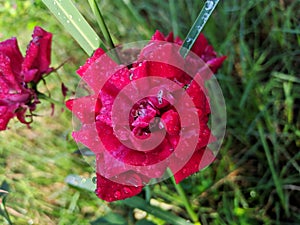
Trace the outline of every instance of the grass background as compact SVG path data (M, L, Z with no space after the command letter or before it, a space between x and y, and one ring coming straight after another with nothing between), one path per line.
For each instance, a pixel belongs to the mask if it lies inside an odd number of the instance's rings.
M182 182L183 187L195 211L203 224L300 224L300 69L300 25L300 1L278 0L271 1L263 0L251 1L227 0L220 3L203 31L218 53L229 56L223 67L216 75L222 88L226 103L228 116L226 137L216 161L208 168ZM92 177L93 170L80 155L72 154L77 147L71 137L72 125L70 112L63 111L58 105L52 117L49 103L44 102L38 106L37 115L30 130L16 121L10 122L10 129L0 133L0 184L5 180L10 185L10 193L7 199L7 208L12 221L17 224L88 224L100 217L112 212L124 217L129 224L136 224L134 216L145 215L121 203L107 203L100 200L92 193L70 187L63 182L67 174L78 174L85 177ZM52 66L57 67L64 61L68 60L58 72L46 78L47 88L41 84L39 88L50 91L54 99L63 102L60 92L60 81L64 82L71 92L75 90L78 80L75 70L83 64L87 56L49 12L40 0L7 1L0 0L0 41L16 36L23 52L25 52L33 27L38 25L53 33ZM104 18L116 44L149 39L157 28L166 34L173 29L183 39L202 6L204 1L175 1L175 12L171 13L169 1L152 1L124 0L110 1L104 0L100 4ZM185 219L190 219L170 180L150 187L152 197L160 206ZM78 7L92 25L98 31L96 22L86 1L77 1ZM149 214L145 217L155 224L168 224ZM0 217L1 224L6 222Z

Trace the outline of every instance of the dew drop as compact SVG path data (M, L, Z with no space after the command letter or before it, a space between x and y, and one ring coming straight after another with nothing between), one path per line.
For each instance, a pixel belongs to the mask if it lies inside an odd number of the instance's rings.
M125 194L131 194L132 192L130 188L126 187L124 187L123 190Z
M121 192L120 191L116 191L114 194L114 196L117 200L118 199L121 197Z
M70 23L70 21L68 20L65 22Z
M162 104L163 90L160 90L157 95L157 97L159 104Z
M212 1L206 1L205 5L205 9L208 10L212 9L213 5L214 7L214 2Z
M95 177L94 178L93 176L92 181L95 185L97 181L97 178Z
M188 43L192 41L194 39L190 38L189 39L188 37L186 42Z
M72 19L72 15L69 15L69 18Z
M182 172L184 175L187 171L188 170L184 168L182 171Z

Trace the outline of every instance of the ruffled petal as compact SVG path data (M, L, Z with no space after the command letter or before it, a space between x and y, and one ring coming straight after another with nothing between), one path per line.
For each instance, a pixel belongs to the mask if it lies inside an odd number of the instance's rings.
M27 49L26 54L24 61L22 65L22 69L24 76L25 82L29 82L33 81L34 83L38 83L42 77L42 75L51 72L52 69L49 66L51 62L51 50L52 34L44 30L40 27L36 26L34 29L32 36L32 39Z
M14 117L14 114L11 109L10 111L9 108L6 106L0 106L0 130L5 130L7 129L7 125L10 119Z
M18 74L14 74L11 60L8 56L1 54L1 51L0 53L0 83L2 83L4 84L0 86L0 93L4 93L15 92L17 93L22 91L22 88L20 84L21 82L21 78Z
M212 59L207 62L208 65L211 69L213 73L216 73L218 70L222 65L224 61L227 57L228 56L223 56L221 57Z
M18 46L17 40L16 38L12 38L1 42L0 43L0 54L9 58L10 62L10 67L12 68L12 72L15 74L19 74L21 70L21 66L23 61L23 57ZM20 81L19 79L18 81Z
M180 123L179 116L177 112L173 110L169 110L163 114L161 118L165 125L166 129L167 132L171 135L178 135L180 131Z
M104 177L97 173L97 187L95 191L96 195L100 198L108 202L110 202L120 200L134 196L138 194L142 191L143 186L141 180L138 175L128 172L129 173L125 173L118 176L118 179L125 180L134 180L134 184L132 185L126 185L119 183L115 182ZM140 185L136 184L136 182L141 184Z
M73 112L74 115L83 123L87 124L91 124L95 122L95 116L96 118L95 111L97 103L100 103L100 101L97 101L97 97L95 96L87 96L85 97L84 97L73 99L66 101L66 107ZM97 106L100 107L102 106Z
M203 56L203 54L205 50L208 45L208 42L204 35L201 32L200 34L196 40L191 50L200 57L202 58Z
M202 149L198 151L195 151L191 158L190 159L184 166L183 168L174 174L174 176L176 183L180 183L182 180L204 168L210 164L215 158L211 150L207 149Z

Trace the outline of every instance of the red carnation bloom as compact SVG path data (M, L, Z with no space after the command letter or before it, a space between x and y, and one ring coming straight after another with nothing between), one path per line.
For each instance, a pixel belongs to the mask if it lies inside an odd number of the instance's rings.
M138 194L151 178L162 178L167 168L171 169L177 183L211 163L216 156L206 147L212 139L210 130L207 124L210 113L209 101L204 86L205 80L210 78L209 71L217 71L226 57L217 58L215 53L203 35L199 36L192 50L195 54L184 59L180 55L178 51L182 42L179 38L173 39L172 32L166 37L157 30L149 44L142 49L136 61L130 66L117 65L102 49L96 50L94 54L77 72L91 88L94 94L87 96L67 101L66 105L83 122L80 130L73 133L74 139L90 148L96 155L96 162L97 186L96 193L98 197L107 201L113 201L127 198Z
M35 27L32 37L32 40L28 47L25 58L21 55L16 38L12 38L2 42L0 42L0 130L5 130L10 119L16 116L20 122L27 124L31 123L31 118L29 121L25 119L27 108L30 112L29 117L32 117L32 111L35 110L36 104L39 103L36 91L36 84L41 80L43 75L52 71L52 68L49 67L50 63L50 55L52 34L45 31L39 27Z

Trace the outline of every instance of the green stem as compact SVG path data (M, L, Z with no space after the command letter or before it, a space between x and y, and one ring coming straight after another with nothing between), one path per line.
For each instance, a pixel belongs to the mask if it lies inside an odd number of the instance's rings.
M150 204L151 196L151 190L149 185L145 186L145 201L149 204Z
M65 104L62 102L58 102L60 101L55 100L48 96L42 93L38 92L38 98L41 99L45 100L49 102L62 107L62 108L66 108Z
M169 173L173 184L183 203L187 212L189 215L191 219L194 223L196 225L201 225L201 223L200 223L197 215L192 208L192 207L186 195L184 190L180 184L176 184L175 178L174 177L171 171L171 170L168 169L168 173Z
M0 214L1 215L4 217L9 225L13 225L13 224L10 218L9 213L8 213L5 205L6 199L7 196L4 196L2 200L2 203L0 205L0 211L4 212L2 213L4 214Z
M187 58L186 57L191 49L200 33L204 27L210 16L219 2L219 0L211 0L205 2L204 7L203 7L194 23L185 39L180 50L180 54L181 54L183 58Z
M99 5L96 2L96 0L89 0L89 3L92 10L95 16L96 16L97 22L104 37L107 43L111 50L115 49L114 43L113 42L109 31L106 25L103 17L101 13ZM120 60L116 51L114 51L115 58L118 63L120 63Z

